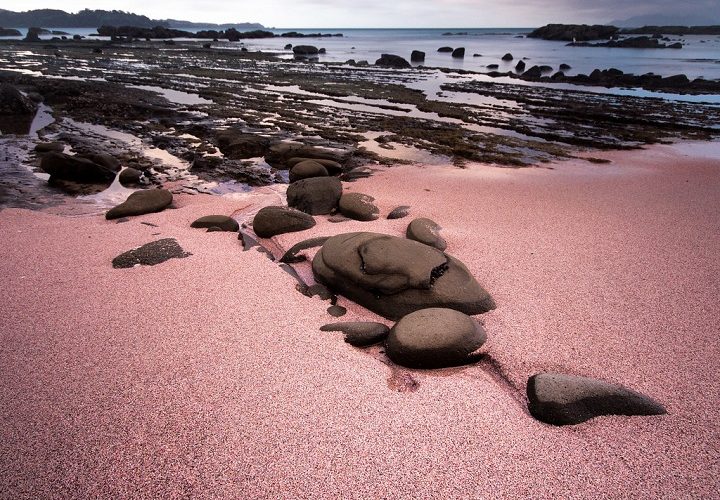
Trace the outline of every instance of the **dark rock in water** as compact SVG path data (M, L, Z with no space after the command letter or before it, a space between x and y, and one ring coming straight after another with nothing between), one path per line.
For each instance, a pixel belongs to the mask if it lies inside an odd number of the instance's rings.
M239 231L239 225L237 221L229 216L221 215L208 215L200 218L194 221L191 225L192 228L211 228L215 227L222 231L231 232L235 232Z
M171 238L166 238L149 243L135 249L126 252L114 258L112 264L114 268L131 268L137 265L147 265L151 266L159 264L173 258L185 258L193 254L184 251L175 239Z
M39 153L47 153L52 152L61 153L64 151L65 145L61 142L46 142L44 143L40 143L35 146L35 151Z
M504 61L511 61L514 59L511 53L506 53L501 59Z
M136 187L145 184L144 179L144 173L141 171L131 167L128 167L121 171L119 175L119 181L122 186L129 187Z
M678 74L680 75L675 75L663 78L662 78L661 82L663 86L673 88L681 88L686 86L690 84L690 81L685 74Z
M486 66L487 69L496 70L500 67L499 66L498 64L490 64Z
M286 161L287 168L291 168L300 163L309 160L311 160L322 165L331 176L343 174L343 166L336 161L331 160L327 159L318 158L314 158L292 157Z
M306 160L296 164L290 169L289 178L290 183L292 183L302 179L317 177L327 177L329 174L326 168L318 162L313 160Z
M554 373L545 373L531 376L527 385L528 407L532 416L543 422L554 425L570 425L577 424L601 415L661 415L667 413L663 406L649 397L617 385L594 379Z
M555 80L562 79L566 76L565 75L562 71L558 71L551 76L551 79Z
M411 62L422 62L425 60L425 56L426 56L425 52L417 50L413 50L411 54Z
M524 61L520 60L515 67L515 71L519 73L521 73L525 70L526 66L526 64Z
M327 311L331 316L336 317L340 317L346 314L347 310L347 309L341 306L337 305L331 305L331 306L327 308Z
M475 361L479 356L475 353L485 342L487 338L485 331L475 319L459 311L445 308L426 308L409 314L401 318L391 329L385 344L388 357L397 364L412 368L442 368L462 365Z
M439 234L440 226L432 220L425 218L419 218L411 221L407 228L406 233L407 238L433 247L443 251L446 249L447 245L445 241Z
M530 38L539 38L547 40L576 41L582 41L602 39L609 39L618 34L619 29L613 26L599 25L552 24L549 24L533 31L527 35Z
M329 237L315 237L317 238L312 238L299 242L294 245L281 257L280 262L285 263L294 263L301 262L306 260L305 256L297 256L297 253L303 250L320 246L326 242Z
M482 54L476 53L475 54L474 52L473 57L482 57Z
M395 208L388 214L387 219L397 219L406 217L409 213L410 206L399 206Z
M204 45L203 43L203 48L208 49L209 49L213 46L212 45L211 43L205 43Z
M379 216L379 209L374 203L374 198L368 195L360 193L344 192L339 201L339 211L345 216L352 219L360 221L369 221L376 220Z
M383 67L388 67L400 69L409 68L413 67L408 61L401 57L396 55L390 54L382 54L380 59L376 60L375 65Z
M341 322L337 323L326 324L319 329L325 332L335 332L339 331L345 333L345 342L357 347L364 347L376 344L383 341L388 335L390 330L387 326L381 323L373 322Z
M284 46L284 50L291 50L293 47L293 45L288 43Z
M464 58L465 54L465 49L464 47L460 47L453 50L452 55L453 58Z
M279 234L301 231L311 228L316 225L314 218L310 215L301 211L286 207L278 206L268 206L260 209L253 219L253 229L256 234L263 238L269 238Z
M563 71L567 71L567 70L571 69L571 66L565 63L561 63L559 67L559 70Z
M103 52L101 48L93 48L92 51L92 53L98 54L102 54Z
M221 151L227 158L234 159L244 159L264 156L268 152L271 142L269 138L254 134L249 134L235 128L219 131L217 135L218 146Z
M316 254L312 264L315 279L385 318L396 319L417 310L432 307L447 307L471 314L478 314L492 309L496 306L489 294L483 289L460 261L432 247L414 241L376 233L362 232L343 234L331 237Z
M36 105L33 101L26 97L15 87L6 83L0 83L0 115L31 115L35 113L37 109Z
M542 76L542 72L539 66L535 65L536 66L533 66L522 74L523 78L532 79L536 78L540 78Z
M6 28L0 28L0 36L4 37L8 37L21 36L21 32L20 31L16 29Z
M23 41L30 42L38 42L42 40L39 37L40 34L45 34L48 32L42 28L34 27L30 27Z
M326 54L326 52L327 52L325 48L319 48L318 50L318 54Z
M440 47L437 51L437 52L444 53L449 53L453 52L454 49L451 47L443 46L445 47Z
M287 169L291 167L286 162L292 158L301 158L317 160L318 159L329 160L339 163L343 163L346 154L336 152L328 149L294 143L279 142L272 145L265 154L265 161L273 167L281 169Z
M314 178L305 179L292 183L287 190L287 200L290 207L296 208L306 213L313 215L319 215L328 214L336 209L342 193L342 185L339 179L332 177L318 177Z
M128 216L140 215L162 211L172 203L173 198L172 193L164 189L150 189L132 193L125 202L109 210L106 214L106 219L110 220Z
M316 55L320 52L317 47L309 45L299 45L292 48L294 54L301 56L311 56Z
M540 65L539 68L542 74L543 73L547 73L552 72L553 69L552 66L546 65Z
M84 183L101 184L109 186L115 178L115 172L106 166L94 162L89 159L78 156L73 156L60 153L50 152L43 156L39 168L51 175L51 179L58 179Z

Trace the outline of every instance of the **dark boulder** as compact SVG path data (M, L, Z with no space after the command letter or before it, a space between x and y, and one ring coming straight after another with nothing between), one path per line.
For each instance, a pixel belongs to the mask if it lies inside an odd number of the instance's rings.
M501 59L504 61L511 61L514 59L511 53L506 53Z
M379 216L379 209L374 203L374 198L366 194L349 192L344 192L339 201L339 210L341 214L351 219L362 221L369 221L376 220Z
M107 153L90 153L88 154L84 154L80 157L88 159L99 165L103 166L112 171L116 173L120 171L122 167L119 160L113 156Z
M478 314L493 309L495 305L489 294L484 290L461 262L432 247L414 241L376 233L361 232L342 234L330 238L316 254L312 264L313 272L317 281L371 310L387 318L396 319L417 310L432 307L447 307L471 314Z
M497 64L490 64L485 67L488 69L493 70L497 70L499 67L499 65Z
M408 61L401 57L396 55L390 54L382 54L380 58L376 60L375 65L383 67L387 67L399 69L410 68L412 67Z
M200 218L191 223L191 228L207 228L208 230L212 228L218 228L217 230L228 232L239 232L239 225L237 221L231 217L223 215L208 215Z
M666 413L665 408L649 397L617 385L594 379L554 373L545 373L531 376L527 385L528 408L533 417L543 422L554 425L570 425L577 424L601 415L661 415Z
M220 151L229 159L244 159L264 156L268 152L271 142L269 138L255 134L246 133L235 128L228 129L217 132L217 140Z
M114 268L131 268L138 265L144 265L153 266L174 258L185 258L193 254L184 251L175 239L170 238L166 238L146 244L136 249L131 250L119 255L113 259L112 264Z
M52 152L58 153L62 153L65 147L64 143L55 141L57 142L50 142L40 143L36 145L34 149L38 153L42 154Z
M118 179L121 185L127 187L136 187L148 183L144 176L144 172L131 167L129 167L122 170L119 175Z
M343 163L345 157L345 153L340 153L324 148L295 143L280 142L271 145L264 157L266 162L273 167L281 169L287 169L291 167L287 163L290 158L300 158L317 160L318 159L330 160L339 163Z
M686 86L690 84L690 81L685 74L678 74L680 75L675 75L663 78L662 78L661 82L662 86L672 88L681 88Z
M300 56L314 56L318 54L319 50L317 47L309 45L299 45L292 48L294 54Z
M293 45L288 43L284 46L284 50L291 50L293 47Z
M27 116L32 117L35 113L37 109L37 105L30 99L26 97L16 88L10 84L0 83L0 116Z
M293 183L287 188L287 200L290 207L296 208L310 215L319 215L328 214L337 208L338 203L342 194L342 184L340 180L334 177L317 177L313 178L303 179Z
M390 330L385 324L374 322L341 322L337 323L326 324L319 329L325 332L335 332L339 331L345 334L344 341L356 347L364 347L376 344L383 341L388 335Z
M319 162L312 160L307 160L296 163L290 170L289 177L290 184L302 179L317 177L327 177L329 174L326 168Z
M315 162L323 166L327 171L329 175L339 175L343 173L343 168L341 164L336 161L326 159L318 158L314 158L292 157L286 161L286 167L291 168L298 164L298 163L310 160Z
M39 168L51 175L51 179L57 179L83 183L110 185L115 177L115 172L111 169L104 165L101 165L87 158L54 152L49 152L43 156Z
M465 54L465 49L464 47L460 47L453 50L452 55L453 58L464 58Z
M411 221L406 230L406 238L434 247L442 251L446 250L447 244L443 238L439 235L440 226L432 220L425 218L419 218Z
M541 77L542 76L542 72L539 66L535 65L536 66L533 66L522 74L523 78L530 79L536 79Z
M443 46L445 47L440 47L437 51L437 52L444 53L452 53L454 49L451 47Z
M479 356L476 352L485 342L487 338L485 331L475 319L459 311L445 308L426 308L409 314L401 318L390 331L385 343L386 353L392 361L405 367L430 369L463 365L477 360Z
M0 36L5 37L9 37L22 36L21 32L19 30L10 28L0 28Z
M313 217L301 211L286 207L280 206L267 206L258 211L253 220L253 230L259 237L268 238L281 234L292 232L302 231L313 227L316 223Z
M530 38L539 38L547 40L574 41L583 41L601 39L609 39L618 34L619 28L613 26L599 25L552 24L549 24L533 31L527 35Z
M140 215L162 211L172 203L173 198L172 193L164 189L150 189L148 190L138 191L131 194L126 201L109 210L106 214L106 219L110 220L124 217Z
M411 54L411 62L422 62L425 60L425 56L426 56L425 52L417 50L413 50Z
M520 60L515 67L515 71L518 73L522 73L525 69L526 68L526 64L524 61Z
M326 54L326 52L327 52L325 48L319 48L318 50L318 54Z
M406 217L409 213L410 206L399 206L395 208L388 214L387 219L397 219Z
M45 34L47 31L42 28L34 27L30 27L23 41L30 42L40 42L39 34Z
M565 63L561 63L559 67L559 70L563 71L567 71L567 70L571 69L571 66Z

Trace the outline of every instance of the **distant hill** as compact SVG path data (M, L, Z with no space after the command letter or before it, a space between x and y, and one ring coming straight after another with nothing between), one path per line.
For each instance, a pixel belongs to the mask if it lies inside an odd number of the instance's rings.
M41 27L74 28L96 28L103 25L140 27L149 28L157 26L191 29L200 27L207 28L224 29L232 27L245 30L263 29L263 25L256 23L233 23L223 24L197 23L186 21L169 19L161 20L156 20L140 15L117 10L110 11L85 9L75 13L69 13L61 10L49 9L41 9L22 12L16 12L0 9L0 26L13 28L34 26Z
M664 26L704 26L720 24L720 12L707 12L703 12L684 14L657 14L636 16L622 20L612 20L609 24L620 27Z

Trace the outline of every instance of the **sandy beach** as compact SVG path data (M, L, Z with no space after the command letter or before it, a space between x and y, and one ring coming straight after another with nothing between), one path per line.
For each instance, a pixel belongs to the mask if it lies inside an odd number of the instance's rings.
M191 221L208 214L231 214L242 222L263 204L277 204L276 192L242 197L176 195L175 209L116 223L99 215L71 217L19 209L0 210L0 269L3 293L0 310L0 498L74 497L400 498L709 498L718 490L720 424L717 419L720 316L716 304L720 289L720 161L715 151L679 146L652 146L644 150L592 154L613 161L604 165L577 160L518 170L471 163L468 167L407 165L379 169L372 177L343 185L344 189L374 195L382 216L378 221L331 223L322 215L311 230L275 237L272 244L282 250L306 238L363 230L402 236L410 219L385 220L390 209L410 204L412 217L428 217L440 223L450 254L461 259L495 298L498 309L478 317L488 333L485 359L476 365L442 370L402 370L420 384L415 392L397 392L387 380L398 374L373 351L352 347L337 333L318 331L321 325L335 321L326 311L328 303L296 292L294 279L257 250L243 251L236 234L190 229ZM549 370L617 382L661 401L669 414L657 417L600 417L576 426L558 428L540 423L528 414L524 388L528 377ZM110 261L122 252L159 238L175 238L191 256L150 267L114 270ZM385 320L340 297L349 313L340 320ZM311 279L309 263L296 266L303 277Z

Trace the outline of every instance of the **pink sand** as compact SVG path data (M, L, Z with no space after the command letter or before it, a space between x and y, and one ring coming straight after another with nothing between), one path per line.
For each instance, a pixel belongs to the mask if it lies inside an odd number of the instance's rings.
M376 358L343 342L341 334L317 330L332 319L325 311L328 304L295 292L293 279L256 251L242 252L235 234L190 230L190 221L210 213L245 213L277 195L244 200L179 195L178 208L116 224L99 216L71 217L12 209L0 211L1 330L0 335L0 497L232 497L239 498L536 497L711 497L720 489L719 357L720 311L720 158L685 157L678 148L659 146L644 151L606 154L614 162L606 166L576 161L545 168L510 170L478 165L469 168L400 166L345 187L375 196L383 215L398 204L412 205L412 216L430 217L442 225L449 253L460 258L496 298L498 309L481 317L490 338L486 348L511 383L505 384L484 365L436 372L412 371L420 390L402 393L388 389L389 368ZM528 375L549 370L602 378L645 392L665 404L670 414L660 417L602 417L574 427L554 428L535 421L527 414L522 393ZM113 256L158 237L174 237L193 256L152 267L118 270L109 265ZM275 238L282 249L310 236L369 229L401 236L410 219L332 224L321 218L313 230ZM344 320L377 317L341 299L350 310Z

